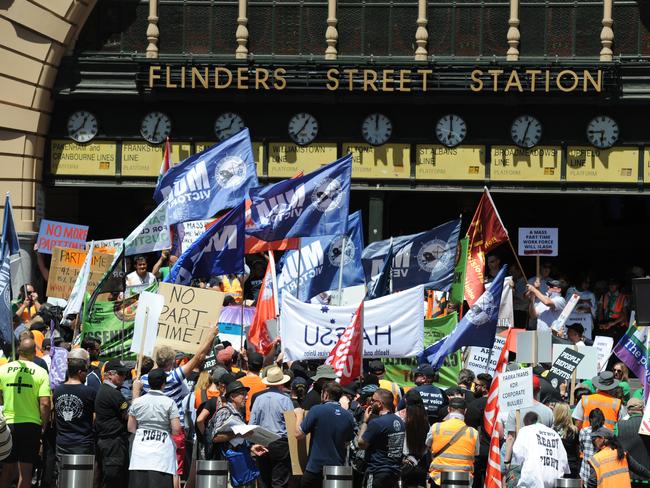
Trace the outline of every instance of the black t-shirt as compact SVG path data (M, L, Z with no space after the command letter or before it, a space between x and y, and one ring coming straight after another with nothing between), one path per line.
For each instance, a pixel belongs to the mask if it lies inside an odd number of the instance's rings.
M95 400L95 407L96 417L95 428L98 438L111 438L123 435L127 433L125 412L128 410L128 403L122 394L115 388L103 382L98 391Z
M368 444L365 454L369 472L373 474L384 472L399 474L401 469L405 436L405 425L402 419L394 414L390 413L378 417L369 422L366 431L363 436L363 440Z
M62 384L55 388L53 395L57 435L56 439L57 445L69 446L74 445L86 447L94 445L93 424L93 415L95 408L96 392L91 388L82 384Z
M312 388L307 394L304 399L302 403L302 409L307 410L311 409L313 406L321 404L322 400L321 399L321 393Z
M34 356L32 360L35 364L41 367L46 370L49 374L49 369L46 362L41 358L37 356Z

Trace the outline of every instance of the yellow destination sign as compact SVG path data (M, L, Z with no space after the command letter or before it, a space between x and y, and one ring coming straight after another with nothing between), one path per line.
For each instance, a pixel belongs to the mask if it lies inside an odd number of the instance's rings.
M164 144L156 145L152 145L145 142L129 141L122 142L121 161L121 174L124 176L133 176L156 177L159 175L164 151ZM188 158L191 154L191 144L188 142L172 142L170 160L172 166Z
M342 146L342 155L352 153L353 159L352 177L362 179L406 179L410 178L410 144L390 144L379 146L374 146L362 143L344 143Z
M297 172L301 170L306 174L334 161L337 159L337 147L336 143L311 144L307 146L301 146L291 143L269 143L268 174L269 177L282 177L289 178L295 176Z
M638 163L639 151L634 148L614 148L603 150L587 146L583 147L569 147L567 160L566 177L567 182L591 182L614 183L635 183L638 179Z
M485 146L460 146L451 148L440 145L418 145L416 149L416 179L420 180L485 180Z
M645 183L650 183L650 149L645 149L644 152L644 160L643 164L644 168L643 178Z
M67 140L53 140L51 143L51 173L56 176L67 175L90 176L114 176L116 173L116 142L97 142L86 144L80 144Z
M263 143L259 142L253 142L253 157L255 158L257 175L262 177L263 173L264 149ZM216 140L212 142L199 142L195 143L195 153L200 152L217 143Z
M528 149L512 146L492 146L491 153L490 180L495 181L525 181L558 182L561 178L561 169L562 151L561 147L547 146L541 146Z

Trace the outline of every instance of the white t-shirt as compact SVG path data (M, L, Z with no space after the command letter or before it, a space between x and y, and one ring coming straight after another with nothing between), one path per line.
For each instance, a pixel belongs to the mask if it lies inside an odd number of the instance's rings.
M553 293L550 297L556 307L552 308L541 302L536 303L535 308L537 315L537 331L546 331L551 329L554 321L558 319L566 305L566 301L559 293ZM559 329L554 329L560 332L564 331ZM560 335L565 335L564 332Z
M152 283L156 281L155 276L151 273L147 271L145 278L141 278L137 273L137 271L133 271L127 275L126 280L126 286L129 290L129 295L135 294L140 292Z
M542 424L538 423L521 428L513 446L512 464L522 466L520 478L517 485L518 488L554 488L557 479L570 472L566 451L563 445L561 437L552 429Z

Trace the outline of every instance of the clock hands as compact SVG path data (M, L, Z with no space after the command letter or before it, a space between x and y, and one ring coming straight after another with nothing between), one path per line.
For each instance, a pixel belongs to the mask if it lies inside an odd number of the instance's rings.
M375 129L378 130L379 128L379 114L376 114L375 117Z
M153 133L152 136L153 137L155 138L158 131L158 128L161 121L161 118L158 118L154 127Z
M90 116L86 115L79 126L74 129L73 133L75 133L77 132L84 127L86 122L89 117Z
M527 138L527 134L531 124L531 121L528 121L528 123L522 137L522 141L525 142Z
M306 119L303 125L295 134L297 136L304 130L309 122L309 119Z

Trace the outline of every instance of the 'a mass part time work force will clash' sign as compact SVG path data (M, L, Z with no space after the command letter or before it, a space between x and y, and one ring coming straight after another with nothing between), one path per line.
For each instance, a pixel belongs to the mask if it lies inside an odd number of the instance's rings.
M518 254L521 256L558 256L558 228L519 228L519 241Z

